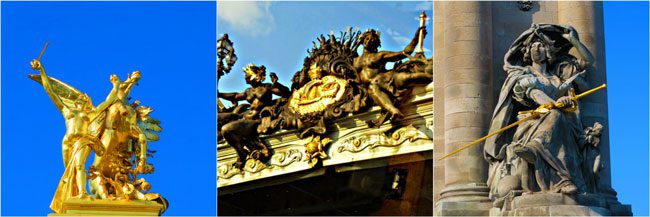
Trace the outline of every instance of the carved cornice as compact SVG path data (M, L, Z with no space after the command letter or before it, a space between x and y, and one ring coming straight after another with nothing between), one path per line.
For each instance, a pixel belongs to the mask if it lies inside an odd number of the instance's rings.
M326 167L411 153L433 151L432 129L433 121L433 92L430 86L415 88L413 98L402 107L405 117L400 121L393 123L387 122L377 128L367 128L366 120L373 120L379 116L379 108L375 107L363 113L340 118L329 126L329 133L321 138L328 138L333 141L324 148L324 159L319 159L323 164L319 166ZM270 160L263 162L253 159L248 159L241 170L233 165L238 157L232 147L224 143L218 144L218 182L217 186L221 187L304 171L313 170L314 162L307 156L305 145L312 141L312 137L302 139L298 138L298 132L293 130L288 131L284 130L273 134L259 137L270 148L273 154Z

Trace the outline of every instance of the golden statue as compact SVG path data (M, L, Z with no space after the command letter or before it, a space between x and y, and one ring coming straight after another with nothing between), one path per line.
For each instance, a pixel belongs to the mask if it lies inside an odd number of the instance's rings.
M315 64L311 64L308 73L311 80L298 90L294 91L289 101L289 106L295 113L304 114L315 112L319 112L325 110L328 106L341 99L345 91L347 81L332 75L322 76L322 69Z
M130 90L140 78L140 71L135 71L123 82L114 74L109 77L113 88L104 102L94 107L89 96L73 87L47 75L40 61L40 57L30 62L32 69L37 70L41 73L28 76L42 85L51 99L64 117L67 129L62 142L62 153L65 170L58 186L50 207L54 212L62 214L64 202L70 199L92 200L97 199L124 200L144 200L155 201L163 205L163 212L169 203L158 194L141 192L150 190L151 186L144 178L137 179L138 174L153 173L153 166L146 163L146 158L154 152L147 149L147 143L160 139L155 133L162 131L159 121L149 116L153 110L146 106L139 106L140 102L136 101L132 104L128 103ZM96 155L92 166L86 171L85 165L92 149ZM86 190L87 184L87 172L89 173L88 179L92 180L90 184L90 193Z

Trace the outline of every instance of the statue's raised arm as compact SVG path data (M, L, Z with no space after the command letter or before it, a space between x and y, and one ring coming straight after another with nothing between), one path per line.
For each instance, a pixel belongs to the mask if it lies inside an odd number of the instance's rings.
M50 84L50 79L47 75L41 63L38 59L35 59L30 62L30 64L33 70L38 70L40 73L38 77L39 79L40 77L40 82L43 86L45 88L46 92L53 102L59 111L63 111L62 110L65 106L55 89L53 88L51 82ZM30 75L30 78L36 80L36 75Z
M418 40L420 36L420 34L426 35L427 34L426 29L424 26L417 29L415 34L411 41L401 52L385 51L379 51L379 53L384 61L389 62L393 62L401 60L408 57L413 53L415 49L418 44Z
M586 47L579 39L577 32L573 27L569 26L563 26L565 28L565 32L566 33L562 34L562 37L569 41L569 43L575 47L578 52L579 58L577 58L579 66L580 66L581 70L583 70L589 67L591 67L594 62L594 59L592 54Z

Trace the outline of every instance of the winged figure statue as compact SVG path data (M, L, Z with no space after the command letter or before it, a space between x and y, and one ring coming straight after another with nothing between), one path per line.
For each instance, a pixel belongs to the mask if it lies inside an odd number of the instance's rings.
M129 104L129 94L132 87L140 78L140 72L136 71L128 75L127 79L121 81L117 75L110 75L110 81L114 86L104 101L95 107L88 95L70 85L48 75L38 58L30 62L32 69L39 71L39 74L30 74L29 77L43 86L48 95L65 119L66 131L62 143L62 155L65 168L50 207L55 213L62 213L64 201L72 199L146 200L155 201L163 205L163 212L168 207L168 201L157 193L147 193L152 186L143 178L138 178L138 174L145 174L154 172L153 165L147 163L147 157L153 157L153 151L147 148L149 142L160 140L157 133L161 132L160 121L148 115L154 110L147 106L141 106L139 101ZM90 168L86 169L86 162L92 151L95 155L94 162ZM86 189L90 178L90 192Z

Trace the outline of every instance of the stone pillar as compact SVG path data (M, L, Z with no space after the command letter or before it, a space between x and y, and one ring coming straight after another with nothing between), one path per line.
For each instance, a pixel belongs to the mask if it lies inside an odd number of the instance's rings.
M442 10L442 2L434 2L433 25L434 31L433 35L434 43L434 51L433 55L434 63L434 85L433 94L434 98L433 102L434 106L434 139L434 159L437 159L445 154L444 133L444 101L444 61L444 49L442 48L444 43L444 22ZM444 162L434 160L434 190L434 202L439 200L441 191L444 185Z
M606 82L605 51L604 47L603 10L602 2L576 2L558 1L558 23L573 26L579 34L580 41L592 52L595 60L593 69L588 72L588 81L593 88ZM582 120L585 127L591 126L596 122L600 122L605 128L601 137L600 149L601 153L601 164L605 166L602 172L600 181L607 192L603 192L610 200L617 201L616 197L616 193L611 186L610 151L609 139L608 116L607 89L605 89L583 99L580 103ZM578 55L574 48L571 52L574 56Z
M486 134L488 130L492 110L491 89L491 56L492 52L491 41L492 23L490 2L437 2L441 7L442 11L433 13L443 13L444 31L444 42L435 46L444 46L443 51L444 61L443 72L436 72L444 74L444 141L446 154ZM488 195L489 190L485 182L487 178L487 164L482 156L483 145L479 144L444 160L444 184L439 200L436 204L436 214L445 216L452 215L487 215L491 205Z

